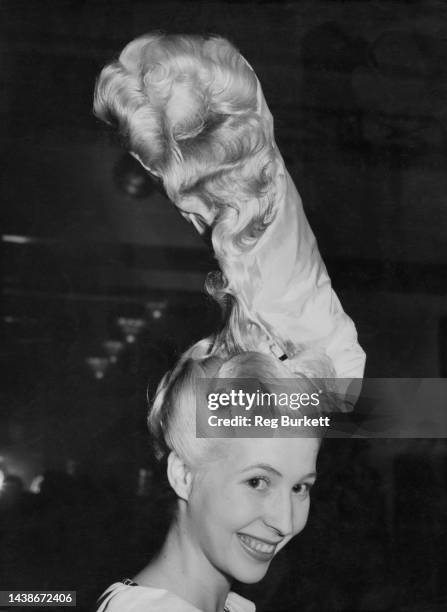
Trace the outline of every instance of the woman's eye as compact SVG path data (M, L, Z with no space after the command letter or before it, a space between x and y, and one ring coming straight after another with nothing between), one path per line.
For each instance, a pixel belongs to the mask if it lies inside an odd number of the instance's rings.
M292 489L295 494L296 494L302 497L306 497L309 493L312 486L310 483L301 483L296 485Z
M262 477L256 477L249 479L247 482L250 487L256 490L265 490L268 486L268 482L266 478Z

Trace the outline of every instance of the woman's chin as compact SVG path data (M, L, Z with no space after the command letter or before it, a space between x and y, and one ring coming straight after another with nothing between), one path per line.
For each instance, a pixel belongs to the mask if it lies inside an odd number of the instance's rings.
M245 584L254 584L262 580L266 574L268 570L270 563L260 565L259 567L248 568L238 568L238 570L232 573L233 578L239 582Z

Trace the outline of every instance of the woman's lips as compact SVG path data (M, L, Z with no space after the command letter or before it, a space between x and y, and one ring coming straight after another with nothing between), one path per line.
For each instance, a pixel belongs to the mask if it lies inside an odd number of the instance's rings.
M242 546L245 552L255 559L264 562L269 561L273 558L278 543L271 543L245 534L239 533L237 535Z

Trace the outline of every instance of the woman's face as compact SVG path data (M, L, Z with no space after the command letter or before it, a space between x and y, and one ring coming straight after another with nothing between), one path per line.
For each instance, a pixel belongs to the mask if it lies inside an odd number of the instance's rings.
M190 533L211 565L225 575L244 583L253 583L262 579L266 572L272 559L285 544L303 529L307 520L309 508L309 490L315 481L316 460L319 447L319 440L303 438L258 439L237 439L228 441L225 457L213 461L195 474L188 506L188 517Z

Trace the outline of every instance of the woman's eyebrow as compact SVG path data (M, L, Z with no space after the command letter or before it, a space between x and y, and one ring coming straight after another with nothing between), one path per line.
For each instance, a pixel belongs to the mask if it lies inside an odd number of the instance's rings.
M263 463L256 463L258 464L253 464L241 470L241 473L244 473L254 469L261 469L273 474L279 477L283 477L281 473L270 465ZM298 479L301 480L312 478L317 478L317 472L310 472L303 475Z
M269 464L261 463L256 463L258 464L253 464L240 471L243 473L249 471L253 469L261 469L274 474L277 476L282 477L282 474L277 470L270 465Z

